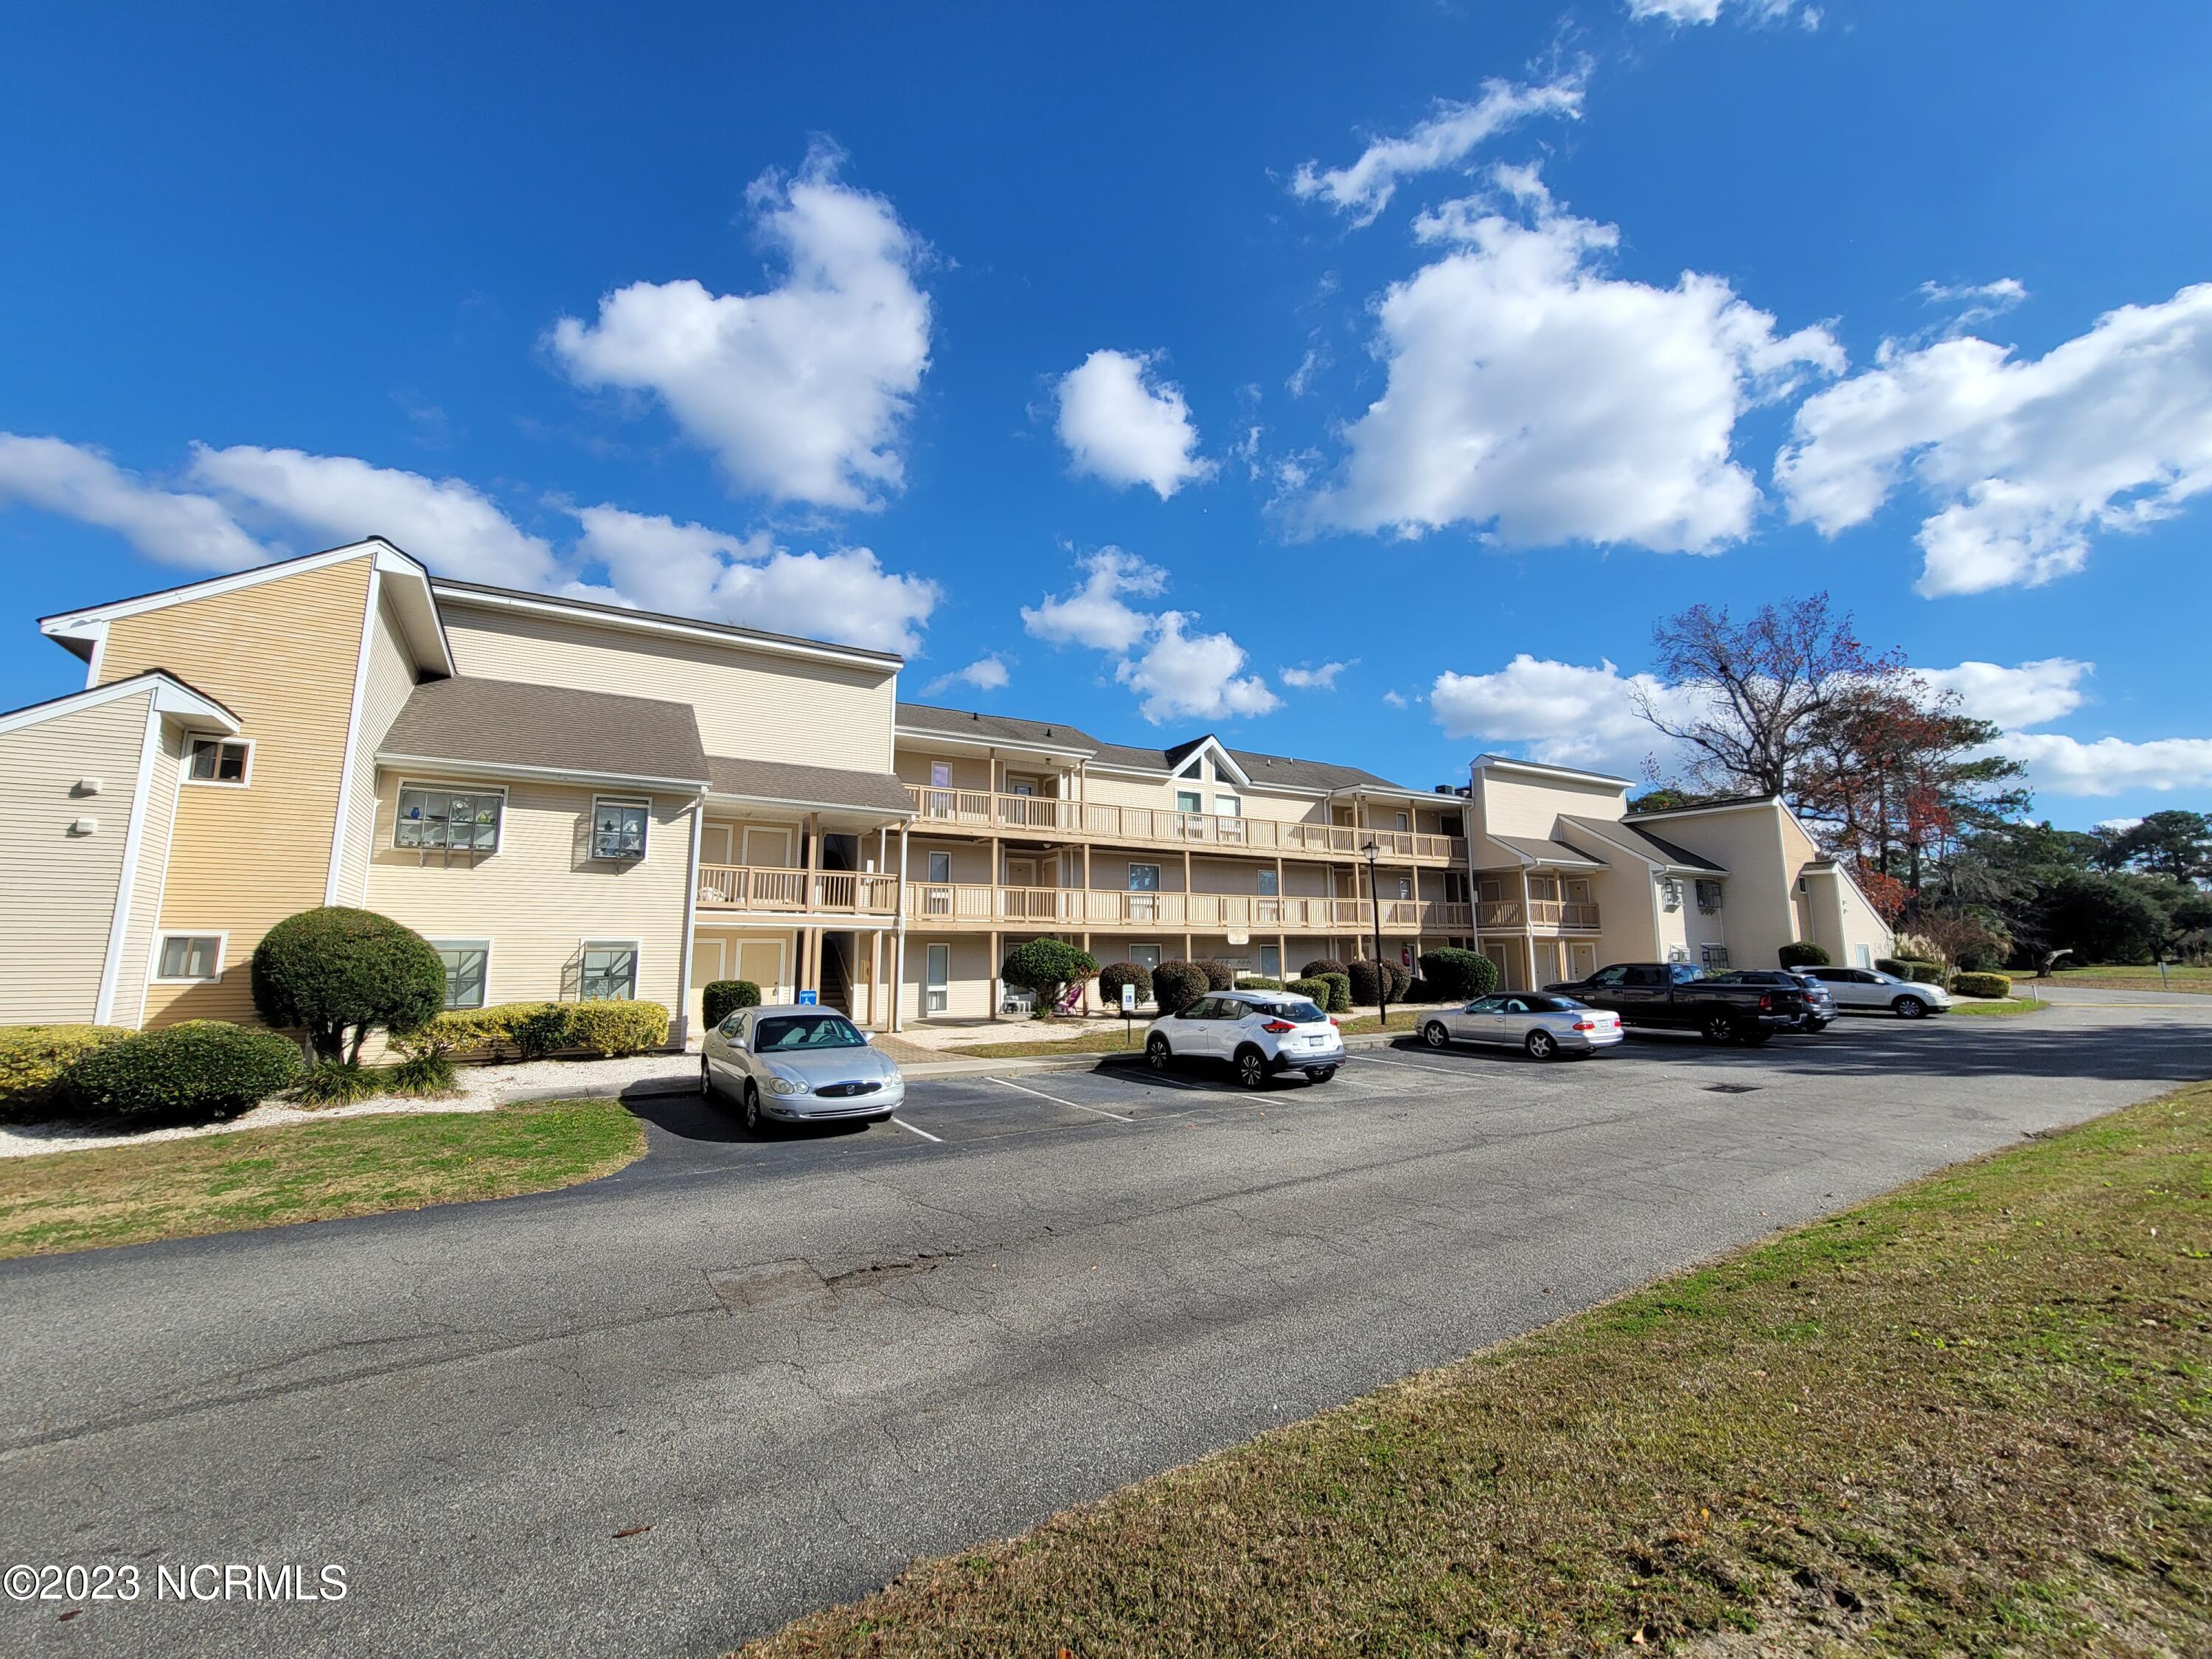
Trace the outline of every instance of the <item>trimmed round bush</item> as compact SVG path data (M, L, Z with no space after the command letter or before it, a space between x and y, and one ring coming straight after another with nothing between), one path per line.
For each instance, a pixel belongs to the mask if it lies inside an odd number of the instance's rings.
M65 1070L80 1056L134 1035L128 1028L91 1024L54 1024L0 1028L0 1115L18 1116L43 1109L55 1098Z
M1960 972L1953 978L1950 988L1958 994L1975 998L2008 998L2012 992L2012 979L2004 974L1990 972Z
M1395 961L1386 961L1382 965L1389 983L1389 994L1392 1001L1402 1001L1407 1000L1414 976L1411 969Z
M64 1072L60 1095L72 1110L82 1115L199 1122L234 1117L299 1081L304 1068L298 1046L280 1034L212 1021L191 1021L133 1036L82 1054Z
M606 1057L624 1057L666 1046L671 1021L669 1011L664 1006L650 1001L606 999L584 1000L567 1006L571 1043Z
M1352 1006L1349 977L1346 973L1330 973L1316 975L1328 986L1328 999L1324 1006L1327 1012L1343 1013L1351 1012Z
M1454 947L1447 947L1423 953L1419 959L1422 975L1437 1000L1462 1002L1489 994L1496 988L1497 964L1480 952Z
M1361 957L1348 964L1346 972L1351 1000L1358 1005L1376 1005L1379 1000L1378 994L1387 983L1387 977L1376 962Z
M425 1025L443 1009L447 977L441 957L422 937L392 920L367 910L325 906L295 914L270 928L252 953L251 972L252 999L263 1019L274 1028L304 1030L318 1059L357 1061L366 1037L377 1028L404 1032Z
M1279 980L1262 976L1247 975L1239 978L1237 988L1247 990L1280 990L1284 988L1283 982Z
M1907 979L1911 977L1907 963L1900 959L1893 957L1877 957L1874 963L1875 970L1899 979Z
M1193 963L1178 960L1164 962L1152 972L1152 980L1157 1008L1163 1014L1176 1013L1207 993L1210 988L1204 973Z
M1027 940L1007 955L1000 973L1007 984L1035 993L1040 1014L1055 1006L1067 986L1088 981L1099 973L1099 965L1093 956L1059 939L1046 938Z
M702 1015L708 1027L718 1026L732 1012L762 1005L761 989L755 982L741 980L720 980L707 983L702 988Z
M1335 959L1322 958L1308 962L1301 970L1303 976L1311 978L1331 973L1343 973L1346 971L1346 964Z
M1135 987L1135 1000L1139 1006L1149 1006L1154 997L1152 975L1143 965L1124 961L1108 963L1099 972L1097 982L1101 1000L1109 1011L1120 1008L1122 985Z
M1331 988L1327 981L1317 977L1292 980L1285 988L1288 992L1305 997L1327 1012Z
M1824 948L1810 941L1798 940L1783 945L1778 951L1778 965L1784 969L1825 966L1832 965L1832 959Z
M1237 982L1237 971L1227 963L1215 959L1204 959L1192 963L1206 976L1209 990L1226 990L1234 988Z

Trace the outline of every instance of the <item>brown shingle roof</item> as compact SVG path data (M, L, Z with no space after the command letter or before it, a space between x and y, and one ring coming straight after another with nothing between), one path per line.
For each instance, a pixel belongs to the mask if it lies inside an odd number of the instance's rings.
M957 710L936 706L902 702L896 705L896 722L902 727L978 740L1015 743L1054 748L1073 752L1100 750L1098 739L1066 723L1050 723L978 712Z
M1700 870L1719 874L1727 874L1726 868L1632 823L1569 814L1561 816L1569 823L1661 863L1690 870Z
M788 804L858 808L894 815L912 812L913 802L905 785L896 775L807 765L710 756L708 760L714 794Z
M418 684L383 740L379 753L398 757L520 768L540 771L705 787L710 774L693 711L690 705L597 691L470 677Z

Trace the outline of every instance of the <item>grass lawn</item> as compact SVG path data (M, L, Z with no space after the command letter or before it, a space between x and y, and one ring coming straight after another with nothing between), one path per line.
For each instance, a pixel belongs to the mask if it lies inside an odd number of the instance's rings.
M46 1254L519 1194L575 1184L614 1172L642 1154L645 1139L637 1120L613 1099L514 1103L488 1112L372 1115L137 1146L12 1158L0 1162L0 1258Z
M1981 1002L1957 1003L1948 1012L1951 1016L1998 1018L2032 1014L2045 1011L2053 1005L2035 1000L2014 998Z
M2201 1085L1919 1182L1889 1196L1067 1512L1027 1535L918 1565L868 1601L811 1616L745 1651L757 1656L876 1655L1616 1654L1684 1644L1700 1656L2212 1653L2212 1085Z
M2117 965L2060 969L2054 975L2037 981L2039 985L2062 987L2071 984L2105 989L2164 990L2212 994L2212 967L2169 964L2164 981L2156 967Z

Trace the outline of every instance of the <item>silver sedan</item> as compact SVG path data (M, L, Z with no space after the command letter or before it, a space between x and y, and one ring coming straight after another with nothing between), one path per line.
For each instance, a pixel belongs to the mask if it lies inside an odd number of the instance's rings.
M903 1103L904 1079L895 1062L869 1044L868 1037L840 1012L811 1006L778 1006L738 1010L708 1033L702 1044L699 1093L706 1100L725 1092L737 1097L745 1128L759 1133L769 1121L884 1121Z
M1620 1016L1561 995L1528 993L1498 994L1480 998L1460 1008L1424 1016L1419 1032L1429 1048L1441 1049L1455 1042L1517 1047L1537 1060L1549 1060L1567 1054L1583 1058L1624 1040Z

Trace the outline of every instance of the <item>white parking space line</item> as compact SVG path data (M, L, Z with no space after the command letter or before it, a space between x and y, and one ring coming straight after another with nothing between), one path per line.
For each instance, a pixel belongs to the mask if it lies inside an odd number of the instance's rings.
M1370 1055L1364 1055L1356 1063L1362 1066L1378 1065L1416 1071L1433 1075L1451 1076L1458 1073L1452 1068L1385 1059Z
M942 1138L918 1127L898 1116L893 1115L888 1121L908 1132L933 1143L943 1144Z
M1086 1111L1125 1123L1133 1123L1134 1119L1098 1108L1072 1101L1001 1078L993 1078L988 1080L1005 1086L1071 1109Z

